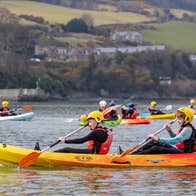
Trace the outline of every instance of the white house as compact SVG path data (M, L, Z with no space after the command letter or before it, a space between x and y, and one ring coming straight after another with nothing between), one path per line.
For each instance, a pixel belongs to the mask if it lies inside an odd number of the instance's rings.
M131 31L125 31L123 32L116 32L112 33L110 37L111 37L111 39L115 41L119 41L123 42L127 41L139 43L141 44L143 42L143 38L141 34L142 33Z

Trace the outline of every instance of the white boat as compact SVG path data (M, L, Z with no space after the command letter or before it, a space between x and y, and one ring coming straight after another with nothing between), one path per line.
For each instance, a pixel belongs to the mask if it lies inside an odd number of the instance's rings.
M33 117L34 113L32 112L28 112L26 113L14 115L4 116L0 116L0 121L22 121L31 120Z

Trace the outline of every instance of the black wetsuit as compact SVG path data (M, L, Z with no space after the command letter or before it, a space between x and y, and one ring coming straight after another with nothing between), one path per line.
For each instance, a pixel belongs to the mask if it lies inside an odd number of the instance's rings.
M66 147L61 149L59 149L53 152L71 153L77 153L94 154L99 154L101 145L103 143L106 141L108 136L107 133L100 130L95 130L97 131L91 131L87 136L80 138L68 140L65 140L65 143L74 144L79 144L87 142L93 140L94 142L94 146L93 150L87 149L89 148L83 149L70 148Z

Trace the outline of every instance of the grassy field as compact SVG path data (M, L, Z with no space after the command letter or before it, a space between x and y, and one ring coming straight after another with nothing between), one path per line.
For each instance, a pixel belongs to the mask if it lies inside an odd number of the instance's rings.
M49 4L34 2L26 0L1 0L0 3L0 7L4 7L6 8L17 15L32 15L42 17L47 21L50 23L62 23L67 24L67 22L74 18L78 18L85 14L91 15L93 17L95 26L96 25L106 24L127 23L133 23L152 20L151 19L153 18L148 18L142 15L137 14L129 12L118 12L90 11L74 9L58 6L56 6Z
M183 49L196 52L196 46L195 42L196 32L196 24L187 22L171 22L167 23L161 24L156 24L152 25L157 29L155 30L149 30L143 31L143 35L146 42L147 41L151 42L155 44L165 44L169 46L170 47L177 49Z
M94 36L89 34L81 33L71 33L69 34L68 34L64 37L56 37L55 39L63 43L69 43L70 46L75 47L84 47L82 46L86 47L88 43L95 45L97 45L97 47L104 41L103 38L104 37L98 36Z
M172 14L176 16L178 18L182 18L183 14L187 14L191 16L194 15L196 15L196 13L194 12L184 10L178 9L171 9Z

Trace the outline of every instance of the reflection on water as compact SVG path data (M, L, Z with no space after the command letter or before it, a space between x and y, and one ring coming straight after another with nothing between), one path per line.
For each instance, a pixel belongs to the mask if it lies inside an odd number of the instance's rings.
M62 170L27 169L9 168L0 165L0 195L76 195L102 195L106 196L111 195L177 195L195 195L196 191L196 169L193 167L179 168L160 168L136 167L128 169L80 168L69 168ZM39 141L42 148L54 142L60 136L64 135L79 127L79 116L90 111L95 109L95 104L79 104L58 103L55 102L51 103L32 103L35 114L35 118L29 122L0 122L1 143L5 143L32 148L35 142ZM166 121L152 121L150 125L120 126L113 128L114 137L114 141L111 149L111 153L115 153L118 145L121 145L124 150L143 140L147 135L156 131L162 127ZM89 129L85 129L72 137L78 137L86 135ZM139 111L144 111L145 106L140 106ZM58 144L57 149L62 145L66 144ZM174 108L179 106L174 104ZM162 134L166 134L164 131Z
M36 170L26 169L20 170L16 168L0 168L0 193L10 195L14 192L20 194L26 195L33 194L54 194L59 195L63 194L74 195L114 195L158 195L159 192L162 195L194 195L196 190L195 186L196 182L196 169L190 167L185 169L183 168L142 168L120 169L85 168L70 168L66 170Z

